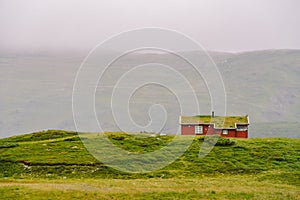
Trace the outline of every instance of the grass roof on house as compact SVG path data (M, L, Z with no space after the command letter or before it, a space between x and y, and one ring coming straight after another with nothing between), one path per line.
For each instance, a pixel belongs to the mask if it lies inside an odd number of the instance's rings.
M201 115L199 116L181 116L180 124L215 124L215 128L235 128L235 124L248 124L248 117L246 116L216 116L212 118L210 115Z

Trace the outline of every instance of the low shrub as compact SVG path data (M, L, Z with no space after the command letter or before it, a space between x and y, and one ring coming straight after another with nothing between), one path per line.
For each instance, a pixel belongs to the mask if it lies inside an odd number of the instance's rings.
M227 138L220 138L216 144L216 146L231 146L235 144L236 142L237 141Z
M213 135L209 136L203 137L198 138L199 141L203 141L207 142L211 144L215 144L215 146L231 146L235 144L236 142L235 140L227 138L220 137L217 135ZM217 139L217 143L216 141Z

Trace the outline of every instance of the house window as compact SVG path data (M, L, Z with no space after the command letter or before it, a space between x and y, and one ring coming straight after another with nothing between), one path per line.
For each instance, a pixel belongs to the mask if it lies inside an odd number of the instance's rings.
M195 126L195 134L203 134L203 126Z
M238 126L237 127L237 131L247 131L247 126L240 125Z
M222 133L224 135L228 135L228 130L223 130Z

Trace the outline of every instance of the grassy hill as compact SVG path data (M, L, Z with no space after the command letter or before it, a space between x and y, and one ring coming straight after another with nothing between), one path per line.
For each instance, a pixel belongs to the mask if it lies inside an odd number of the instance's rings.
M0 194L3 198L54 199L91 198L122 199L134 198L151 199L197 199L201 198L208 199L280 199L284 198L291 199L296 199L300 197L299 189L300 185L300 139L275 138L255 139L220 139L212 151L205 157L201 159L198 156L200 147L204 139L200 137L195 138L188 151L174 162L162 169L147 173L126 173L107 167L93 157L85 148L76 132L50 130L7 138L0 140ZM146 137L150 135L129 135L121 133L106 133L111 142L128 151L135 152L149 152L161 148L170 142L173 136L164 136Z

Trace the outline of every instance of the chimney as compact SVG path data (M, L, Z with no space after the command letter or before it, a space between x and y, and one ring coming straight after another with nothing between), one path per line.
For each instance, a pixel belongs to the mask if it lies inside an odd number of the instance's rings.
M215 116L214 111L212 111L212 118L216 117Z

